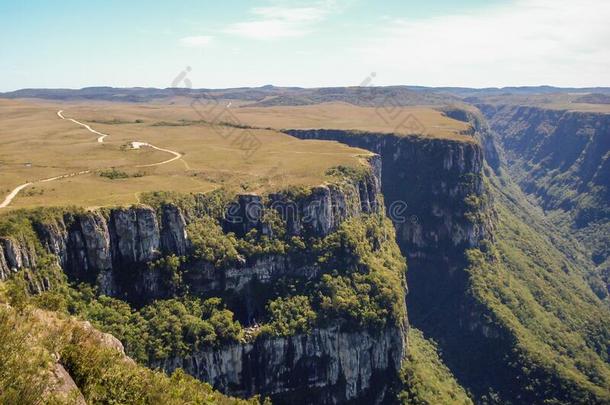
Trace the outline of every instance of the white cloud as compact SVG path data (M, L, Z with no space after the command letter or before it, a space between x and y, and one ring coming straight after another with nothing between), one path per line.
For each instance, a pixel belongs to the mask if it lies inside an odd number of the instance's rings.
M180 43L184 46L193 47L206 47L212 42L213 38L212 36L187 36L189 37L184 37L180 39Z
M335 1L329 0L316 2L315 4L305 7L300 7L280 5L265 7L252 8L251 13L256 17L248 21L234 23L229 25L224 31L228 33L252 39L265 40L270 40L286 38L302 37L312 32L316 25L326 19L329 14L336 10Z
M610 54L608 47L610 40L610 2L591 0L518 0L509 5L492 7L475 12L435 17L421 20L392 20L376 37L363 41L363 45L356 49L361 58L375 64L386 80L391 75L391 81L401 83L420 83L430 85L446 85L457 84L471 86L523 85L532 84L578 85L609 84Z

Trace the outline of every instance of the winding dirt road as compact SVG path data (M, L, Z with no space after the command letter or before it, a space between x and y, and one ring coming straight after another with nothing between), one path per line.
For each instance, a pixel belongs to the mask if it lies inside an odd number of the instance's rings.
M11 202L21 190L34 183L29 182L18 186L12 191L9 194L0 205L0 208L4 208L10 204Z
M84 171L76 172L25 183L18 186L10 192L0 205L0 208L4 208L8 206L21 190L35 183L43 183L84 174L91 173L90 169ZM176 160L182 158L183 154L172 150L161 148L146 142L133 141L131 144L133 149L138 149L142 147L149 147L166 153L173 154L172 158L156 163L134 166L138 168L158 166L166 164ZM59 110L57 113L58 117L62 119L71 121L85 128L92 133L99 135L97 139L97 143L104 143L104 140L108 135L95 130L88 125L71 118L66 118L63 114L63 110Z
M98 135L97 141L98 143L102 143L104 142L104 138L108 136L108 135L97 131L93 129L88 125L71 118L67 118L63 116L63 110L58 110L57 115L62 119L71 121L79 125L84 127L91 132Z
M175 160L180 159L183 155L177 152L167 149L161 148L145 142L139 142L135 141L131 143L133 149L138 149L143 146L151 147L151 148L174 155L174 157L164 161L156 163L143 165L137 165L138 168L144 167L148 167L157 166L169 163Z

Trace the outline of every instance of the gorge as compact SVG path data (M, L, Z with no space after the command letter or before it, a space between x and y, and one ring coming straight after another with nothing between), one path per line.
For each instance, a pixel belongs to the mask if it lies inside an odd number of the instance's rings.
M194 121L154 121L161 128L221 125L225 130L276 131L320 148L321 157L338 143L351 146L351 154L364 162L360 165L335 165L325 169L323 180L313 185L290 185L263 192L229 191L222 185L209 192L146 191L139 194L139 204L88 209L71 207L14 210L0 218L0 279L10 283L22 276L35 303L68 297L66 313L89 320L93 326L118 338L135 362L170 373L182 370L227 395L245 398L260 395L277 403L433 403L442 397L442 403L608 403L610 382L608 347L610 317L607 307L607 209L608 171L607 115L475 103L430 108L458 130L450 135L439 135L429 121L422 134L311 126L290 129L281 118L264 116L270 127L257 127L244 108L241 125ZM417 369L425 349L431 359L432 371ZM440 356L428 340L437 342ZM279 116L287 110L272 110Z

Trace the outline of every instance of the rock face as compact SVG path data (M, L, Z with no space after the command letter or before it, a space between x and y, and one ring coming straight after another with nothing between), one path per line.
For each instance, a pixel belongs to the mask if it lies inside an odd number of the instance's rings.
M258 393L273 396L275 403L378 403L392 399L390 392L396 380L406 346L406 318L402 326L389 326L380 331L343 330L337 325L313 330L309 334L286 337L258 337L254 342L216 346L183 358L174 358L157 365L168 371L180 368L230 394L250 396ZM87 282L98 286L101 293L127 300L138 305L172 294L161 271L147 267L150 262L167 255L190 256L190 243L187 236L187 218L176 205L165 205L156 210L146 206L64 214L43 222L34 222L35 240L7 238L0 239L0 278L6 278L10 272L33 266L41 255L52 254L71 280ZM369 174L334 184L321 185L310 190L272 194L265 199L255 195L241 195L228 207L222 223L224 230L242 236L254 229L269 236L274 231L262 219L263 213L273 210L285 221L287 236L323 237L331 233L347 218L378 211L383 205L379 199L381 162L378 157L373 157ZM315 262L304 260L300 256L269 254L252 257L232 267L217 268L204 261L190 260L185 264L184 279L192 294L204 296L218 295L229 298L244 322L250 325L264 308L257 308L255 292L281 278L313 280L318 277L320 269Z
M70 375L60 363L55 363L50 379L51 383L48 389L42 396L46 398L51 395L64 401L67 403L72 403L76 405L85 405L87 404L85 399L78 387Z
M282 277L288 277L293 278L300 277L310 280L317 277L319 269L316 265L299 263L288 255L271 254L257 257L240 267L216 268L209 263L202 261L193 262L190 270L197 270L189 272L185 275L193 293L202 294L214 292L223 292L240 293L254 280L260 284L268 284Z
M287 223L287 233L292 236L309 236L322 237L327 235L338 227L341 222L347 218L377 211L380 205L378 197L381 192L381 166L379 156L374 156L369 159L372 171L362 178L339 184L330 184L314 187L303 195L296 195L286 192L270 194L268 203L264 204L262 198L256 195L240 195L235 202L228 207L225 217L224 227L226 231L234 232L237 236L242 236L252 229L256 229L264 235L268 235L271 231L261 222L263 211L267 208L275 210Z
M24 241L20 241L10 237L0 238L0 251L2 254L2 258L0 258L0 274L9 274L10 271L16 271L21 268L26 267L32 267L36 265L36 255L34 246L30 243Z
M147 207L137 207L139 208L119 209L111 210L110 220L109 224L112 230L113 260L119 263L134 263L151 261L157 258L160 254L160 230L155 211Z
M161 239L160 240L161 247L166 253L171 252L177 255L185 255L187 251L188 245L186 229L186 222L183 214L175 205L166 205L162 207L162 212L161 217L162 219L160 235Z
M553 213L553 217L560 226L567 226L566 232L574 235L590 250L591 258L601 273L605 275L608 290L603 295L610 293L610 199L610 114L554 110L535 107L479 105L480 110L486 115L503 151L508 171L525 193L535 198L542 208Z
M124 298L132 294L133 301L141 302L163 297L163 287L155 284L160 282L162 275L139 271L149 262L167 254L187 255L189 247L186 230L187 222L184 215L176 205L164 205L157 212L150 207L144 206L78 213L67 213L57 221L34 224L37 237L44 250L57 257L60 265L71 279L97 284L103 294ZM380 205L378 198L380 191L380 166L378 157L372 157L370 174L350 182L319 186L302 196L295 196L288 193L274 193L265 201L258 195L240 195L227 209L223 225L226 231L242 236L253 228L266 235L272 232L261 219L264 209L273 209L286 221L288 234L293 235L322 237L328 235L346 218L376 211ZM211 272L213 279L206 279L205 273L200 277L203 283L194 287L203 291L214 290L218 287L242 286L251 278L268 279L273 274L284 275L294 271L293 266L281 258L270 257L261 259L245 268L230 269L223 273ZM12 271L35 266L36 250L32 242L20 241L10 238L1 238L0 243L0 277L5 278Z
M228 345L218 350L205 350L184 358L175 358L157 366L166 370L185 369L188 373L212 384L215 388L242 396L250 396L256 393L263 395L273 394L274 403L324 404L351 403L373 403L392 399L385 396L389 381L393 381L400 366L405 345L403 332L398 328L389 328L372 334L368 332L341 332L338 326L314 330L309 335L257 339L254 343Z
M483 150L477 141L458 141L387 135L354 133L337 130L289 130L285 132L299 138L335 140L350 145L370 150L380 155L383 174L381 186L388 214L396 226L398 242L406 256L411 259L435 257L446 252L477 246L479 241L490 236L491 221L476 220L468 213L479 208L465 203L468 197L484 198L485 194L483 183Z
M490 328L484 313L467 294L469 286L465 253L467 249L479 247L484 240L493 240L495 215L484 182L485 158L498 159L498 153L484 122L466 112L447 112L455 118L472 123L472 139L457 140L356 133L324 130L289 130L290 134L300 138L328 139L371 150L381 156L383 173L382 187L388 215L396 227L398 244L409 263L408 279L409 293L407 297L409 312L409 322L436 340L446 356L444 360L454 370L458 370L466 357L476 358L477 350L472 348L492 347L497 344L496 332Z

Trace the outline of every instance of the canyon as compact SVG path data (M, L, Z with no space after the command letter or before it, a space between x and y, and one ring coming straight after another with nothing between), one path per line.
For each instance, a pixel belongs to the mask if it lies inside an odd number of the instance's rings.
M284 128L286 111L279 106L265 131L278 131L313 145L345 144L366 155L365 169L337 166L327 170L324 183L262 193L238 192L208 210L215 194L145 195L138 205L89 209L63 208L44 211L21 210L7 215L11 220L0 228L0 279L7 280L26 273L33 294L52 290L55 278L30 270L53 263L73 282L94 286L100 294L126 302L137 311L159 301L175 299L184 290L199 298L220 297L244 329L244 337L234 341L217 341L190 351L148 360L148 366L171 372L181 369L226 394L240 397L269 396L274 403L395 403L398 393L417 389L400 379L416 347L409 339L411 327L437 343L450 376L478 403L490 403L494 398L509 403L605 403L610 382L607 363L608 309L607 229L608 172L607 114L478 103L438 107L433 113L451 120L457 131L449 135L406 134L354 129ZM345 314L322 313L311 329L283 334L264 332L272 299L308 293L312 303L325 302L315 295L346 266L348 273L375 274L375 254L387 269L397 268L384 251L396 247L407 260L408 270L392 279L401 292L387 306L393 308L382 326L367 326ZM217 222L222 237L245 243L254 238L262 244L221 264L198 252L192 226L208 216ZM366 229L367 221L392 220L396 240ZM170 257L179 257L178 274L158 264ZM360 227L365 227L363 247L352 240ZM263 131L245 122L239 130ZM238 113L245 119L262 107ZM336 244L336 250L323 251L329 240ZM278 215L280 227L270 219ZM289 114L301 114L297 106Z

